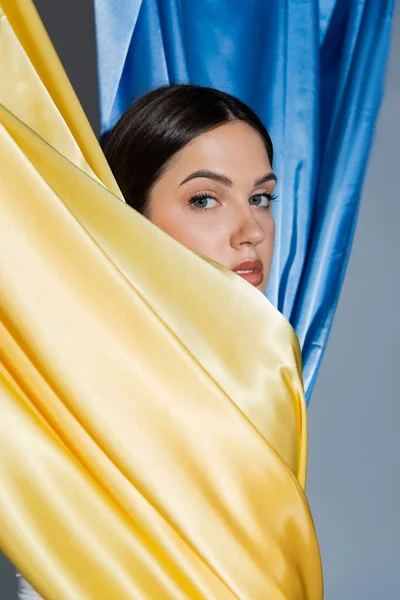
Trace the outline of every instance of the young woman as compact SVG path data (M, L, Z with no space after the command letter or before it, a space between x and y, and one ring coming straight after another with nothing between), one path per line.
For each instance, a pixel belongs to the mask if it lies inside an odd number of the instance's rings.
M109 136L105 149L105 154L127 203L185 246L217 262L235 272L261 291L265 292L269 276L274 244L274 219L272 209L276 179L272 170L273 154L272 142L263 124L247 106L237 99L218 90L190 85L170 85L155 90L143 96L124 114Z

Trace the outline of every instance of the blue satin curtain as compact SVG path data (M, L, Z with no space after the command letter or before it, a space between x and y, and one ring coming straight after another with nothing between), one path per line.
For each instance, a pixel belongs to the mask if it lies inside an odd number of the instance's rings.
M394 0L95 0L102 133L106 133L137 96L164 83L187 82L214 87L235 95L252 107L270 131L275 149L275 168L279 181L279 200L275 205L277 235L274 264L267 296L292 323L299 337L303 353L305 388L309 399L331 326L349 256L356 222L362 183L382 94Z

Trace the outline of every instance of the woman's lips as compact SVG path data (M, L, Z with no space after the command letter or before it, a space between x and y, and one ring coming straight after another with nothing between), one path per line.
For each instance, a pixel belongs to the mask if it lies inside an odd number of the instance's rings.
M264 276L263 273L263 262L259 259L248 259L243 261L233 268L232 271L236 272L238 275L254 286L259 286L263 281Z
M251 271L253 272L245 273L237 273L238 275L254 286L260 286L263 281L263 273L259 271Z

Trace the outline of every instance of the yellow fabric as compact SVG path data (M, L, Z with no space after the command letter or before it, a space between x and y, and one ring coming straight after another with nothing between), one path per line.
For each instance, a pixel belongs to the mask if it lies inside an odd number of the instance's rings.
M306 461L306 420L298 342L289 324L258 291L236 275L186 249L125 204L30 0L0 0L0 137L0 547L46 600L209 599L322 599L322 576L317 540L304 492Z

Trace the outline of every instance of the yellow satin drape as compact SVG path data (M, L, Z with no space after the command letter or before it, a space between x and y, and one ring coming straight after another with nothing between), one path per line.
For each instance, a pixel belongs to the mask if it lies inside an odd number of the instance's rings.
M260 293L236 275L186 249L125 204L100 149L30 0L0 0L0 547L46 600L209 599L322 599L322 579L318 545L304 492L307 432L298 342L289 324Z

